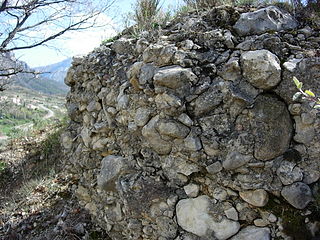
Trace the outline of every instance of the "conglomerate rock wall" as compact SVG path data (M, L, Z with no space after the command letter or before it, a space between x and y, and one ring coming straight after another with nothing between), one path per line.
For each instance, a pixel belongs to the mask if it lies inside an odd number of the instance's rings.
M138 39L126 35L111 43L103 44L85 57L74 59L65 81L71 88L67 98L67 106L71 122L62 138L63 144L69 156L67 164L70 172L79 178L76 192L81 202L113 239L173 239L177 240L214 239L250 240L279 239L310 239L317 236L319 221L319 194L318 187L320 159L320 117L308 102L291 100L296 88L292 80L294 75L304 83L304 88L320 93L319 32L307 26L302 26L290 15L275 7L270 7L247 13L242 10L228 7L218 7L205 12L196 12L177 18L161 30L149 33Z

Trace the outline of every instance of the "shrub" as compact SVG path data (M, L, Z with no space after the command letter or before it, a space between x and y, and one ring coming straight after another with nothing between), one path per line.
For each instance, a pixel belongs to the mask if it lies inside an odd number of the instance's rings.
M203 9L214 7L221 5L230 3L229 1L217 0L183 0L185 3L186 4L194 8L199 9ZM234 2L233 0L232 2Z
M156 17L160 10L160 0L138 0L136 3L134 11L134 19L138 24L145 25L150 22L154 20L155 16Z
M168 12L164 12L161 8L160 4L160 0L137 0L137 1L134 6L134 10L133 14L128 16L137 24L134 28L135 32L139 33L143 31L148 31L153 30L158 28L166 22L170 17L170 13Z

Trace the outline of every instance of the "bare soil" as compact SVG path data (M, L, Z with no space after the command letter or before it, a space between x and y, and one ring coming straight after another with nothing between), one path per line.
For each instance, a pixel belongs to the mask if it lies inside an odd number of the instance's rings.
M0 171L0 240L46 240L109 239L106 233L92 222L89 213L79 205L76 198L73 193L78 180L72 176L65 173L63 167L64 158L59 141L59 126L51 126L43 130L36 132L30 137L23 137L19 139L12 140L0 152L0 162L5 163L5 168Z

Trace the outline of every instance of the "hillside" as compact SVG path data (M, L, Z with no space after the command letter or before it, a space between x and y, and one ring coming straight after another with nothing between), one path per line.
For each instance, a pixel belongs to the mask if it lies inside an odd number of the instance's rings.
M56 94L64 95L68 92L68 87L62 82L51 78L47 78L41 75L32 73L36 70L31 68L24 62L20 61L15 58L13 54L2 54L0 57L0 64L3 69L16 68L20 69L23 72L16 75L12 76L11 81L12 79L12 84L25 88L36 91L43 94L58 95ZM62 72L59 76L62 78Z
M65 98L62 96L45 95L36 91L16 85L12 85L10 88L3 92L0 98L0 146L5 144L5 140L26 135L34 129L38 129L51 122L57 121L65 116L66 110L64 106L65 102Z

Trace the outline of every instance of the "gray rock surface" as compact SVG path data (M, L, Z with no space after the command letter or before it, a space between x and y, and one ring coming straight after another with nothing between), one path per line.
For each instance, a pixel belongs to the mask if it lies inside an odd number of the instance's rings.
M296 182L291 185L287 186L286 186L282 189L281 194L291 205L298 209L304 209L313 199L312 193L310 188L307 184L300 182Z
M278 85L281 80L281 72L280 61L276 55L267 50L258 50L246 52L242 54L240 60L242 68L244 78L254 86L254 87L267 90L272 88Z
M303 172L295 163L287 161L282 161L278 169L277 170L277 174L284 185L289 185L295 182L298 182L302 180L303 178Z
M115 188L115 182L117 182L117 177L118 177L123 173L128 170L127 166L126 161L123 157L119 156L112 155L105 157L102 161L102 163L99 175L97 177L97 181L98 187L104 190L109 191Z
M251 156L241 154L241 153L235 151L231 151L233 152L228 153L225 160L224 159L222 166L227 170L232 170L240 167L244 165L250 161L251 157Z
M281 155L288 149L289 145L292 135L292 124L290 116L285 104L274 97L269 95L260 95L256 100L255 104L253 108L249 113L253 115L252 124L254 131L253 131L255 138L254 155L257 159L262 160L269 160L276 157Z
M257 190L244 191L239 193L240 197L245 201L254 206L261 207L265 206L268 202L269 199L268 194L265 190L261 189L257 189Z
M268 6L270 7L260 9L254 12L245 13L241 14L240 18L234 26L234 28L238 34L242 36L247 35L251 35L264 33L270 31L276 31L292 29L296 28L298 24L296 20L289 14L278 8L274 6Z

